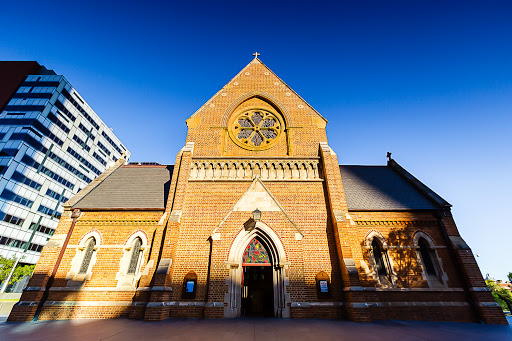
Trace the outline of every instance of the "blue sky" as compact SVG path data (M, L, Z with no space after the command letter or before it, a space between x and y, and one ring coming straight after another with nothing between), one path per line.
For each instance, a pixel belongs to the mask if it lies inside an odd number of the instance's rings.
M2 28L0 32L0 60L35 60L67 78L131 151L133 161L154 161L171 165L186 136L185 120L251 60L253 52L258 51L263 62L328 119L328 137L342 164L386 164L386 151L391 151L396 161L450 202L461 234L472 248L483 272L502 279L512 270L510 239L512 224L509 219L512 188L511 117L512 103L512 4L508 1L355 1L351 2L251 1L179 2L37 1L2 3Z

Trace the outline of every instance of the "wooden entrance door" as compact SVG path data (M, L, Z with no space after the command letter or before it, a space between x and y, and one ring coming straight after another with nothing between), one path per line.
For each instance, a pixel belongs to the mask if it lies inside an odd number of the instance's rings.
M252 265L243 267L242 303L242 316L259 317L273 317L274 313L273 304L274 300L273 289L273 267L268 265L269 266L258 266Z
M258 238L253 238L246 248L243 257L242 296L242 316L265 317L270 317L274 316L273 268L272 264L272 260L265 246Z

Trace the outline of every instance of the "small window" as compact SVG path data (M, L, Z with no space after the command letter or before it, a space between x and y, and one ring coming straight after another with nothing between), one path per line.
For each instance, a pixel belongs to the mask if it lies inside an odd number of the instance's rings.
M138 265L140 256L142 242L140 238L136 238L132 246L132 251L128 270L127 274L135 274L137 270Z
M425 238L421 237L418 241L418 246L419 244L421 258L423 262L426 271L428 275L435 276L437 277L437 272L433 261L432 252L428 243Z
M79 272L79 274L86 274L89 268L93 253L96 242L94 238L90 238L86 243L86 247L84 252L84 256Z
M376 271L379 276L388 276L387 263L381 249L381 247L379 243L375 237L372 242L373 256L374 256Z

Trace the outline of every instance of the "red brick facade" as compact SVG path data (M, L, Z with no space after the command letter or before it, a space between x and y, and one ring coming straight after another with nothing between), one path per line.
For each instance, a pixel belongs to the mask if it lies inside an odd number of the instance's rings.
M256 58L192 116L187 120L188 130L186 145L177 155L165 210L80 210L72 215L75 198L70 201L53 238L44 249L28 286L9 317L9 321L29 321L37 313L39 319L128 317L149 320L159 320L171 317L229 318L242 316L242 252L253 237L266 244L272 263L273 302L273 316L288 318L335 318L366 322L381 319L403 319L506 323L504 316L488 291L472 253L462 239L448 210L418 211L349 211L336 154L327 144L325 119ZM271 112L282 117L285 126L272 147L244 148L234 141L230 118L251 108ZM417 245L417 236L423 236L431 242L431 255L437 267L437 279L430 278L421 262ZM142 240L141 259L133 277L126 271L131 242L136 235ZM371 246L371 238L380 238L388 267L388 276L379 276L376 270L375 252ZM87 275L77 271L87 249L87 236L95 236L96 243ZM185 277L198 279L194 298L183 295ZM322 272L328 276L329 294L320 296L316 276ZM261 222L251 219L256 208L262 211ZM91 188L105 180L103 175Z

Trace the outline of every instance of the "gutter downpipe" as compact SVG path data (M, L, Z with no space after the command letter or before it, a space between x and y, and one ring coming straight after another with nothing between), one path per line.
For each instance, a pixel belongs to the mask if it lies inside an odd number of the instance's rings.
M61 249L59 255L53 268L52 273L48 280L46 284L45 290L36 310L34 317L31 321L37 321L45 303L46 303L49 295L49 291L54 282L56 273L59 267L65 252L71 236L74 229L75 224L81 213L79 209L75 209L71 214L72 222L71 226L67 234Z

